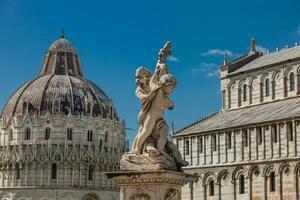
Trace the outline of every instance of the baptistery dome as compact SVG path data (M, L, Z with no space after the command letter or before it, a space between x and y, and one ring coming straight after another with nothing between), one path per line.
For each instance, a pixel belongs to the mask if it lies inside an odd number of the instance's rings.
M105 177L104 172L119 170L119 161L122 155L128 148L128 142L126 142L125 127L124 121L119 119L112 101L100 87L85 78L79 60L79 56L73 45L62 36L51 45L46 54L38 75L18 89L10 98L5 106L0 119L0 200L84 200L119 199L119 190L117 186Z
M111 100L109 98L103 91L102 89L92 82L84 78L80 64L78 55L74 47L69 41L62 37L54 42L50 47L46 55L38 76L21 87L14 93L6 105L3 112L3 119L5 123L11 117L24 115L28 113L31 115L45 115L46 113L66 115L70 114L74 115L97 116L118 120L118 117Z

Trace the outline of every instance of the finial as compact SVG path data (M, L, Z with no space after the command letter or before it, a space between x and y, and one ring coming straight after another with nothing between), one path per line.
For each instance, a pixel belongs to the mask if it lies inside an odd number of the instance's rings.
M65 36L64 35L64 27L63 29L62 27L60 36L63 40Z
M228 55L227 51L225 51L224 54L224 65L225 67L228 63L227 59Z
M171 127L171 132L172 130L171 134L173 135L175 132L174 122L172 120Z
M256 52L256 42L254 37L252 37L251 40L251 52Z

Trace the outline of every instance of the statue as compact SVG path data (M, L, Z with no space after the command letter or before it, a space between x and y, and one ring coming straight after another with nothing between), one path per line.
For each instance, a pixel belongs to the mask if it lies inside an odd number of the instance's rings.
M165 63L167 58L171 53L171 43L167 42L163 48L159 51L157 64L153 76L150 71L144 67L139 67L136 71L136 80L137 88L135 93L141 102L142 105L141 110L138 116L138 121L140 125L139 129L134 141L131 152L124 155L121 161L121 169L157 169L180 170L182 166L187 166L188 162L183 160L181 155L176 146L172 141L168 141L168 125L164 118L164 110L167 109L171 110L174 106L173 102L170 100L169 95L172 93L176 86L176 79L169 72L167 64Z

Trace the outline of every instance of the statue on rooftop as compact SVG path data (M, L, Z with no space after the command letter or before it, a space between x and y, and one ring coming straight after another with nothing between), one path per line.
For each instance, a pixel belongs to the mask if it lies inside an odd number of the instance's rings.
M164 110L167 109L171 110L174 106L173 102L170 100L169 96L175 88L176 84L176 79L170 74L168 74L168 67L166 63L167 56L171 55L171 43L167 42L163 48L159 52L159 56L153 76L150 71L144 67L141 67L136 70L136 85L137 83L136 95L140 100L142 104L141 110L138 116L138 121L140 125L139 129L133 144L131 152L124 155L121 161L121 169L126 170L160 169L175 170L175 171L180 170L182 166L188 165L188 162L183 160L181 155L176 146L172 141L168 141L168 125L164 118Z

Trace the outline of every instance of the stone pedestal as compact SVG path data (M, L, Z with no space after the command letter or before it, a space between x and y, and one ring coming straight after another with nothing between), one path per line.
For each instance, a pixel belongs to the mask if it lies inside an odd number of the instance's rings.
M112 172L106 173L107 177L113 180L116 184L120 186L120 200L181 200L181 187L191 181L195 181L196 177L192 175L181 172L162 170L157 171L126 171Z

